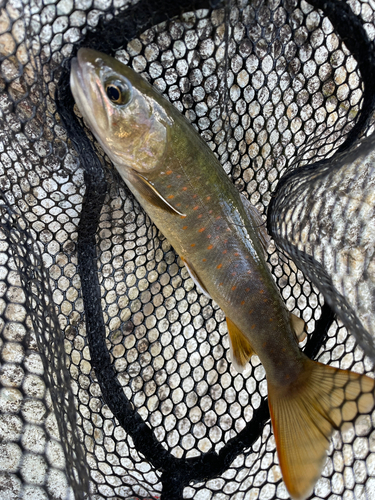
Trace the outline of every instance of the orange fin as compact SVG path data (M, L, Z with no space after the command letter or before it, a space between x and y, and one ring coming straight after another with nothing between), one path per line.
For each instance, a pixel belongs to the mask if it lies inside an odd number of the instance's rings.
M183 261L188 271L190 276L200 291L206 295L207 297L211 299L211 297L200 278L193 267L184 257L180 255L181 260Z
M234 366L237 372L241 373L249 360L251 356L256 354L247 338L237 326L227 317L226 319L229 335L230 345L231 359Z
M290 319L291 324L293 331L294 331L297 338L298 342L301 342L306 338L305 323L303 319L299 317L292 313L291 312Z
M333 430L339 428L346 422L353 421L360 413L368 413L372 411L375 405L374 394L374 380L364 375L338 369L305 359L305 369L296 381L287 386L273 384L268 381L269 405L272 423L281 470L286 487L293 500L305 500L311 493L317 480L320 476L326 460L326 452L329 447L330 439Z
M132 169L129 169L129 173L130 181L141 195L144 198L150 203L155 206L169 213L174 214L185 217L186 215L182 213L170 204L159 192L148 180L148 179L141 174Z

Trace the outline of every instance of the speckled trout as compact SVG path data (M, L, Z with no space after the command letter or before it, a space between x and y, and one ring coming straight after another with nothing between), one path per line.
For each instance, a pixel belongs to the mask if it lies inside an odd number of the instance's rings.
M187 267L196 284L220 306L226 315L233 363L238 370L242 369L254 353L258 355L266 371L270 412L280 465L286 487L293 499L305 499L311 492L321 472L332 432L361 413L369 413L374 407L374 380L364 375L327 366L308 359L299 348L297 337L303 337L303 323L288 312L267 266L265 256L267 237L261 217L248 200L241 195L226 175L218 160L186 119L142 77L116 59L89 49L80 49L71 66L71 89L77 105L88 125L134 195L159 229L168 239Z

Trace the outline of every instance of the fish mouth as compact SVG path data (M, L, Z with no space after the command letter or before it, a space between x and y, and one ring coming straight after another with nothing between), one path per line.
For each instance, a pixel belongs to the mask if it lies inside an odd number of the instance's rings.
M91 80L90 76L95 72L95 67L101 66L100 59L97 52L91 49L85 48L80 48L77 54L77 57L74 57L71 62L71 86L73 83L73 87L77 87L77 83L83 88L91 83L90 80Z
M88 123L89 127L94 131L98 131L98 123L104 121L103 127L108 127L108 119L106 115L103 111L106 107L100 88L100 79L97 70L102 64L97 52L91 49L85 48L80 48L77 54L77 57L73 58L71 62L70 85L73 96L78 107L83 116Z

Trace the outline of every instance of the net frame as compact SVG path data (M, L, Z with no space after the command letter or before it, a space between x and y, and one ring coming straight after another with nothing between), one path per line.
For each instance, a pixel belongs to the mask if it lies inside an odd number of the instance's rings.
M151 26L173 17L181 6L160 4L156 7L154 2L140 2L127 7L123 12L116 6L101 6L107 16L87 33L85 40L81 42L74 25L70 31L64 24L64 18L72 7L66 2L61 2L59 8L50 14L48 5L32 5L28 8L14 2L9 2L5 8L10 20L4 34L12 33L17 42L24 40L26 44L19 43L19 50L7 50L7 39L2 39L6 52L2 59L3 90L2 107L4 124L2 138L8 148L6 154L14 150L16 166L15 174L10 163L3 154L2 161L5 167L7 181L3 185L5 193L2 226L6 239L12 240L12 233L20 245L15 244L16 251L10 247L13 256L22 256L24 260L15 258L16 270L21 279L19 288L26 291L25 300L31 300L25 306L33 319L33 327L40 351L43 359L57 359L62 373L60 380L52 382L55 377L46 375L46 385L53 395L51 399L54 403L68 405L68 412L58 410L58 418L60 437L68 465L65 469L76 498L84 498L88 491L88 479L83 467L79 470L78 464L84 464L83 455L77 442L74 450L74 440L67 430L71 424L72 429L78 429L80 438L87 450L91 449L86 440L89 433L87 429L89 419L84 417L87 411L84 407L85 395L79 396L80 392L84 393L88 383L84 377L90 378L95 396L100 395L99 386L110 409L105 404L100 410L94 412L96 418L100 415L106 416L107 427L113 425L127 429L129 434L130 451L133 446L142 454L128 452L135 464L140 466L141 472L130 473L122 490L113 489L109 479L114 475L104 473L104 481L101 485L103 473L94 472L99 470L92 453L86 453L89 464L87 471L91 469L91 486L94 498L113 498L111 491L120 498L130 498L135 495L145 498L158 495L160 486L154 487L155 476L160 480L158 473L147 471L142 455L149 458L155 468L164 470L162 495L166 498L199 497L228 498L245 497L246 493L239 490L243 484L243 480L230 481L231 474L236 476L244 465L243 450L252 450L253 454L247 454L248 460L254 460L255 470L262 463L269 463L270 472L261 466L259 475L248 473L255 483L247 491L265 498L269 495L283 498L284 493L280 479L275 471L275 457L269 458L266 449L272 449L272 437L267 423L268 415L261 369L257 361L252 362L252 369L257 374L261 399L260 407L256 408L259 402L255 402L251 430L248 425L239 430L233 427L228 434L235 433L226 442L223 447L216 445L208 452L196 457L192 456L182 460L166 452L139 415L132 407L124 398L119 388L121 387L112 362L117 339L106 336L105 329L108 325L108 315L105 319L102 312L103 288L99 286L98 275L103 278L105 271L105 264L96 253L100 245L100 233L97 228L103 231L107 228L110 212L101 206L110 206L107 193L115 193L119 180L113 171L103 170L103 164L107 168L108 164L98 150L93 148L80 127L74 126L75 120L71 112L73 106L69 99L69 95L63 95L67 88L67 73L61 77L61 73L72 53L82 43L111 52ZM357 5L351 7L333 2L323 4L314 2L315 8L324 7L324 16L331 18L336 15L339 21L346 20L347 24L343 23L341 38L345 40L347 51L355 54L358 62L364 61L359 70L364 92L359 105L359 120L349 120L349 126L332 134L331 150L324 150L322 154L313 155L320 145L307 151L304 156L304 150L286 157L288 166L300 175L302 166L313 158L325 157L333 154L337 150L345 152L344 148L357 147L356 141L358 136L370 133L373 104L369 83L372 77L373 66L371 60L372 43L364 33L364 26L368 28L371 24L368 20L369 15L364 6L360 13ZM315 327L315 333L311 336L305 349L315 356L320 351L320 359L324 358L336 362L353 364L354 359L357 369L371 371L372 365L369 359L364 358L360 350L356 349L352 360L348 362L343 354L336 357L335 348L346 343L345 348L349 352L353 351L352 341L340 324L335 323L328 333L329 340L334 346L322 348L333 314L327 304L323 305L322 297L317 290L313 288L302 274L289 260L272 253L270 257L270 263L287 300L295 296L287 290L291 283L297 300L300 287L310 290L313 314L307 313L311 330ZM230 51L231 33L229 26L237 21L233 11L237 10L243 13L246 9L245 3L227 3L223 13L227 20L224 38L226 45L224 62L218 64L217 71L222 72L230 78L225 79L221 88L223 99L220 105L223 112L223 139L216 150L225 168L239 188L251 184L251 178L245 182L249 174L242 173L249 168L239 169L235 156L236 148L232 149L237 132L234 125L237 113L235 96L237 91L231 83L232 76L240 73L235 69L238 62ZM54 241L63 252L58 253L37 227L39 217L44 215L32 210L34 199L39 200L36 204L41 212L44 207L38 193L28 196L30 190L25 189L25 181L17 182L17 173L21 179L23 167L27 172L35 169L40 178L37 182L29 176L28 183L35 182L35 187L44 179L44 186L52 205L56 205L53 195L59 192L54 181L60 177L60 184L64 185L73 179L76 187L71 197L84 193L82 210L70 216L75 223L68 233L69 239L55 231ZM82 363L80 370L74 369L74 352L68 348L70 363L70 372L68 376L62 365L61 336L58 331L51 307L52 299L57 307L59 324L65 331L65 338L70 345L82 344L82 348L77 350L84 352L87 340L82 341L82 301L77 300L73 316L66 313L70 308L62 301L56 300L56 293L49 291L49 285L55 292L67 285L58 284L60 277L58 269L77 264L72 255L76 248L77 252L81 283L70 288L82 288L82 290L90 355L83 356L83 360L96 369L94 373ZM181 277L185 282L189 280L167 244L146 219L146 230L141 229L145 218L135 203L130 209L123 203L127 214L133 213L126 222L130 227L138 218L140 226L141 235L137 244L138 257L160 250L159 254L160 276L170 273L170 278ZM269 225L271 233L281 248L296 259L298 263L303 262L303 269L317 287L321 284L322 273L315 283L313 279L317 261L300 253L287 242L290 236L287 229L279 235L279 221L271 215L281 213L285 196L281 183L276 197L272 200L277 208L272 208ZM63 492L56 493L56 484L51 487L51 480L54 476L53 460L48 459L43 462L51 466L52 472L31 481L27 474L21 474L21 481L24 485L16 487L12 471L6 478L12 485L8 492L17 487L27 496L32 494L63 495ZM247 191L248 195L262 210L271 200L270 192L275 186L277 179L269 183L271 189L264 191L262 184L262 163L258 161L254 161L255 171L260 171L255 190ZM219 311L207 305L202 297L198 297L190 282L186 289L190 296L191 306L197 300L206 311L202 316L208 323L214 314L217 318L216 325L224 324ZM38 275L37 281L43 283L36 300L29 283L35 283L35 269L44 269L48 269L49 284L43 273ZM71 395L65 399L68 378L73 378L73 391L77 408L78 426L74 423L75 413L71 409ZM360 422L355 428L357 439L370 434L372 424L367 422L367 426ZM56 25L54 38L37 26L39 18L45 20L47 26L53 26L53 21L59 21ZM367 42L354 48L349 46L351 37L346 35L346 28L354 26L356 35L354 39ZM45 354L46 336L37 334L51 329L54 324L48 346L61 346L55 351ZM262 9L261 2L253 7L257 9L257 20L260 24L267 21L267 9ZM14 53L17 61L23 65L23 80L13 76L14 72ZM125 314L123 336L130 337L136 325L129 322ZM58 201L67 204L63 209L73 211L80 203L70 204L68 191L64 199ZM51 319L45 325L39 318L44 315L36 307L41 305L43 311L50 311ZM360 479L357 484L346 488L345 493L352 491L361 495ZM256 139L252 143L262 144L262 127L255 123L258 127ZM89 6L85 8L88 14L92 13L92 24L96 23L100 9L94 13ZM214 148L213 136L203 128L202 134ZM340 438L336 436L334 456L340 456ZM68 135L60 124L55 111L57 103L59 116L64 120ZM359 452L362 462L372 456L367 443L367 455ZM199 119L191 113L186 113L199 128ZM71 285L78 271L70 270L69 281ZM178 34L178 29L172 21L168 31ZM251 458L259 449L263 450L263 458ZM279 162L279 176L284 172L283 157ZM293 12L300 10L291 2L286 6ZM43 264L37 259L38 252L35 246L40 246ZM359 341L364 339L363 329L357 328ZM59 95L55 103L55 88L59 79ZM77 157L73 150L79 153L81 171L77 169ZM256 97L262 102L262 89L258 88ZM323 287L324 291L331 288L331 284L328 280ZM331 19L333 26L339 30L340 23ZM366 483L367 490L371 492L371 477ZM68 176L60 175L61 163ZM365 144L371 153L371 137ZM14 220L21 221L22 233L18 228ZM167 288L169 283L163 283L165 277L161 278L162 288ZM325 142L330 135L322 134L321 141ZM148 246L143 243L145 233L149 239ZM239 378L232 376L234 383L240 386ZM265 474L268 478L262 489L262 478ZM298 23L300 13L296 13L293 21ZM58 37L62 31L65 37L64 43ZM230 160L225 156L228 150L233 155ZM121 192L120 199L130 195L126 192ZM73 420L67 424L64 420L66 415ZM342 163L348 162L348 156L343 155ZM183 9L191 8L191 3L185 3ZM8 204L14 205L14 213L9 210ZM40 453L44 458L48 455L45 449ZM152 478L151 484L144 478L148 475ZM353 326L353 315L347 323ZM28 147L28 140L34 145L32 149ZM49 368L46 363L44 370L47 375ZM20 34L24 28L25 34L23 40ZM107 33L105 39L99 35L103 32ZM189 100L185 100L187 110L189 110ZM143 481L139 481L139 473L143 474ZM67 258L62 253L68 254L68 263L63 260ZM42 95L42 106L37 105ZM46 260L46 255L51 255L51 261ZM75 374L81 370L81 379ZM61 263L53 269L59 258ZM5 319L9 322L9 317L5 311ZM19 443L22 438L18 437L14 442ZM34 457L37 453L35 447L32 451ZM143 338L140 331L139 345ZM67 287L63 294L66 298L66 291L71 289ZM133 60L138 56L135 49ZM9 281L6 288L14 285ZM248 471L252 464L246 463ZM104 465L107 460L98 460ZM304 13L306 19L311 12ZM53 154L49 153L53 143ZM77 474L73 474L73 470L78 468ZM4 379L7 387L10 381ZM197 8L206 4L196 4ZM31 265L27 258L31 255ZM31 396L25 392L26 399ZM63 469L60 459L59 467ZM31 225L30 234L27 229ZM27 366L23 371L27 374ZM320 493L315 491L318 498ZM107 191L105 185L110 186ZM371 465L366 466L371 470ZM34 310L34 316L30 313Z

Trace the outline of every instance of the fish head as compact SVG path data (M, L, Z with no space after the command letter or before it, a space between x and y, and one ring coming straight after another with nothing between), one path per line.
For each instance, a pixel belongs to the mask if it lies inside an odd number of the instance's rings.
M112 161L120 170L124 168L132 168L141 172L149 171L155 168L162 157L166 147L168 130L173 124L173 120L168 111L168 106L162 105L163 99L153 87L143 78L133 70L116 59L100 52L86 48L81 48L71 64L70 86L75 101L83 117L96 138Z

